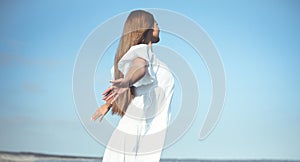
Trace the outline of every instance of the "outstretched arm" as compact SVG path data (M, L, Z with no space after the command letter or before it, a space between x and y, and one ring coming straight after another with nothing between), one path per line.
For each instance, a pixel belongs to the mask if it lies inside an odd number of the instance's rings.
M132 65L127 73L124 78L121 78L116 80L110 81L112 84L112 86L108 89L106 91L112 90L112 93L104 97L103 99L107 101L112 98L113 98L112 102L114 102L119 96L119 95L123 93L135 83L141 79L146 73L147 63L144 59L140 58L136 58L133 62Z
M116 80L110 81L112 84L112 86L105 90L102 95L105 95L102 99L106 101L106 103L102 105L98 108L94 114L91 119L94 120L100 119L99 121L101 122L103 118L111 108L113 102L118 98L120 94L124 93L132 85L142 78L146 73L147 63L144 59L140 58L136 58L133 63L131 67L124 78L121 78Z

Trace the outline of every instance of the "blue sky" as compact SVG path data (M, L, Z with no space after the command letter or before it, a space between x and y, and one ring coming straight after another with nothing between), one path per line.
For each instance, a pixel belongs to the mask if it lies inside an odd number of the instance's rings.
M196 60L191 60L191 51L182 47L177 49L187 59L194 70L200 72L196 74L203 93L201 107L197 117L190 130L178 141L164 151L162 157L167 158L232 158L236 159L257 158L290 159L300 159L300 128L298 124L300 119L300 106L298 101L300 96L299 75L300 57L299 53L300 33L300 1L285 1L281 0L267 1L192 1L186 2L162 1L108 1L104 2L96 1L49 1L2 1L0 7L0 17L1 21L0 34L0 92L1 100L0 105L0 150L9 151L30 151L55 154L95 156L102 156L104 148L89 135L81 124L76 112L72 91L72 81L73 69L78 51L86 38L96 27L112 16L138 8L159 8L172 10L182 14L194 20L208 33L215 44L223 61L226 75L226 99L223 114L217 126L210 136L204 141L198 141L199 130L209 104L211 85L204 65L200 58ZM176 39L172 41L172 37L162 32L160 45L165 45L176 49Z

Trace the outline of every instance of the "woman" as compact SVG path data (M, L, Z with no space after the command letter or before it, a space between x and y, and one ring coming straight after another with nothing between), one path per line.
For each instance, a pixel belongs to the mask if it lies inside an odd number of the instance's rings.
M172 74L164 63L160 61L152 51L152 44L160 41L158 23L154 19L153 15L148 12L141 10L135 10L130 13L125 23L122 36L119 43L118 49L115 56L114 65L112 72L115 80L111 81L112 86L103 93L105 95L103 99L107 101L111 105L107 107L103 106L98 109L92 118L95 120L100 117L101 119L106 113L112 105L112 113L122 116L118 125L109 141L103 157L103 162L159 162L164 142L167 127L169 120L169 108L173 94L174 84L174 80Z

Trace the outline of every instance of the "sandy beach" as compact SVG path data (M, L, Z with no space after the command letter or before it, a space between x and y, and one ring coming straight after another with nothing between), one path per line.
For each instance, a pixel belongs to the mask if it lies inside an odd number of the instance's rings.
M102 160L101 158L93 157L89 157L71 156L53 155L37 153L25 152L0 152L0 162L51 162L61 162L59 161L66 162L95 162L93 161L101 162Z

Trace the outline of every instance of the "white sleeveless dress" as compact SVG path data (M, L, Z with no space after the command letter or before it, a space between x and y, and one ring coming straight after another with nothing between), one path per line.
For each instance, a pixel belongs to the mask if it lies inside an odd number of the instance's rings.
M170 71L164 63L160 61L150 49L148 45L141 44L139 45L132 46L119 62L118 67L121 72L126 75L134 59L138 57L142 58L147 61L148 65L147 72L144 77L134 84L136 88L136 96L129 105L125 115L121 118L117 127L114 131L107 145L102 162L159 162L165 139L167 128L170 118L170 113L169 109L174 89L174 79Z

